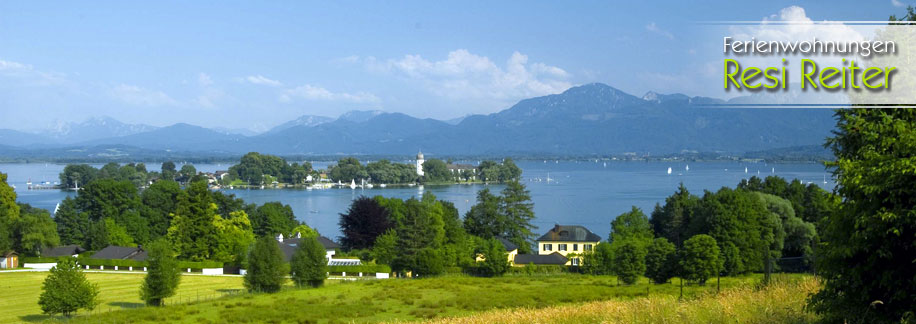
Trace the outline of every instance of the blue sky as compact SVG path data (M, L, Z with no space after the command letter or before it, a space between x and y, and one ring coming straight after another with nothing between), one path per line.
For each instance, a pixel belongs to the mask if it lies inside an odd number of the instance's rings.
M892 13L903 14L906 1L877 0L865 4L860 1L693 1L574 2L458 2L448 5L426 1L406 2L228 2L72 2L2 1L0 10L0 128L32 130L96 116L110 116L126 122L161 126L182 122L211 127L264 129L305 114L332 116L351 110L377 109L439 119L499 111L525 98L561 92L571 86L600 81L639 96L648 91L710 95L684 79L704 61L697 49L708 47L695 33L692 22L714 20L760 20L796 5L812 20L885 20Z

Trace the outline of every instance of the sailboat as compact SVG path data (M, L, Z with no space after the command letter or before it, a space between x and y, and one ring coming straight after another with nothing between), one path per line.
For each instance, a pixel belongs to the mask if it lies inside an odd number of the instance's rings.
M689 165L686 165L685 167L685 171L689 171Z
M775 168L772 168L771 173L774 173L775 175Z
M58 202L54 210L54 211L55 216L58 211L60 206L60 202L59 204Z
M667 174L671 175L670 174L672 173L672 169L670 166L667 170Z
M353 189L357 188L356 187L355 180L351 180L350 188Z
M606 167L607 165L607 164L605 161L603 164L603 167Z
M827 174L824 174L823 178L824 176L823 183L826 184L827 184L826 175Z
M745 172L747 175L748 171L748 169L746 166L745 168Z

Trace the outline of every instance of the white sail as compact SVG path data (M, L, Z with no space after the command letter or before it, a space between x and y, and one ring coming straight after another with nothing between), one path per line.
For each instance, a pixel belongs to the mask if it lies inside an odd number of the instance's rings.
M355 180L351 180L350 188L353 189L357 188L356 187Z
M670 166L667 171L667 174L671 174L672 173L672 169Z
M685 171L689 171L689 165L686 165L685 167Z
M746 166L745 171L746 175L748 173L748 169Z

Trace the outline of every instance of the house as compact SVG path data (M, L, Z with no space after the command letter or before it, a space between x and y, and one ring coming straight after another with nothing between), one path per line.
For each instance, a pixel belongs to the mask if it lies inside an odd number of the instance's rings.
M318 240L326 250L326 257L328 261L328 265L361 265L360 260L356 259L335 259L333 258L337 251L341 246L335 242L323 236L319 236ZM296 233L296 237L292 238L284 238L282 234L277 236L277 240L286 262L290 261L298 246L298 245L302 238L300 233Z
M145 261L147 258L147 252L141 248L143 246L131 247L112 246L108 246L92 255L91 258L96 259L119 259L126 260Z
M451 164L447 164L447 168L451 173L453 177L462 178L466 180L476 180L476 169L473 165L467 164L453 164L449 163ZM463 175L467 175L469 177L463 177Z
M518 246L510 241L502 237L497 237L497 239L504 247L507 254L508 262L513 265L516 255L518 255ZM477 254L475 261L477 262L481 262L485 260L484 254Z
M537 240L538 255L549 255L557 253L569 259L568 265L577 266L581 263L582 259L581 255L592 251L596 245L600 243L601 237L593 233L585 227L577 225L556 225Z
M68 245L51 248L47 248L41 251L41 257L61 257L66 256L77 257L81 253L87 251L78 245L72 244L73 245Z
M8 251L1 254L3 258L0 258L0 269L10 269L19 267L19 261L18 254L13 251Z

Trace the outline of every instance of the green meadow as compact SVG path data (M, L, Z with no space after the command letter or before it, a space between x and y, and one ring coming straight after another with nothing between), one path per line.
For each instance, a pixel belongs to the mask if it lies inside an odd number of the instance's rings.
M568 274L548 275L517 275L494 278L482 278L454 275L422 279L365 280L348 282L333 280L319 289L299 289L289 286L277 294L241 294L197 302L187 296L197 290L208 289L212 292L241 287L241 279L236 277L183 277L181 288L184 300L162 308L140 307L137 290L141 276L92 274L89 279L102 283L103 308L112 307L87 316L84 311L70 322L136 323L141 322L218 323L230 322L239 323L364 323L462 318L492 311L519 309L529 310L556 307L583 305L591 302L645 300L646 296L678 300L680 289L678 278L669 284L655 285L644 279L632 286L619 286L615 277ZM42 321L50 318L37 315L41 312L35 302L40 291L40 282L43 274L11 274L4 274L23 278L15 281L30 281L32 284L18 284L14 294L0 297L4 304L16 300L16 306L3 308L15 310L0 321ZM749 289L759 284L762 276L751 275L742 277L723 277L720 284L723 292L734 289ZM716 295L716 282L714 278L704 286L684 285L684 301L701 299ZM805 275L785 275L783 279L798 283L811 278Z
M35 322L41 322L55 319L43 314L37 302L41 293L41 286L48 272L8 272L0 272L0 311L0 323ZM139 296L139 287L144 277L143 273L86 273L87 279L92 282L98 284L100 291L99 297L100 303L92 314L133 308L143 307L143 303ZM236 293L243 288L242 277L188 275L183 277L176 296L167 300L169 304L195 302L199 299L216 298L231 293ZM87 311L81 310L78 317L87 317Z

